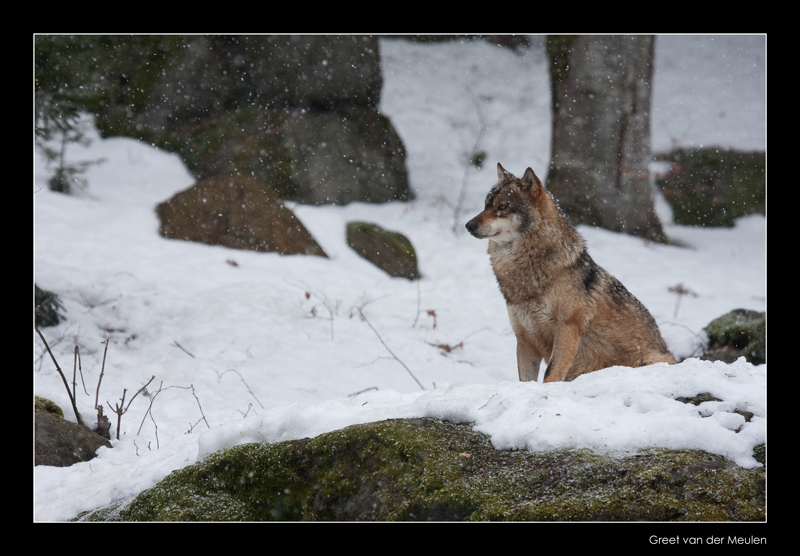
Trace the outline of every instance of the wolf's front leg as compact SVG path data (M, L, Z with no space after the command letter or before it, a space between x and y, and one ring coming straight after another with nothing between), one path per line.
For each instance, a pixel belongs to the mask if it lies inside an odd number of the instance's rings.
M536 350L529 344L523 340L518 339L516 353L517 357L519 380L525 382L530 381L537 382L541 362L542 358Z
M544 376L544 382L555 382L563 380L566 376L572 365L578 350L580 339L580 329L578 325L567 322L561 324L556 331L552 354Z

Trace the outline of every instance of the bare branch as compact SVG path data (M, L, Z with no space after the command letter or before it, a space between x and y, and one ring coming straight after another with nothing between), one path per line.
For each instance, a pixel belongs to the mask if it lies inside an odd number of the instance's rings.
M152 376L149 381L136 392L131 398L126 405L125 402L125 396L128 389L123 389L123 394L119 404L116 404L112 411L117 414L116 438L119 440L120 436L121 418L128 410L131 404L138 394L145 390L152 380L156 377ZM107 402L106 403L111 407L111 403Z
M141 431L144 421L147 417L149 415L154 425L155 429L155 434L156 438L157 450L159 446L158 433L158 427L156 422L152 415L152 407L155 399L162 390L163 381L159 384L159 389L155 393L150 396L150 403L148 407L137 431L137 436Z
M109 340L107 339L101 343L105 344L100 374L98 379L97 388L96 386L95 408L99 407L98 406L99 392L102 379L104 375L104 370L108 345ZM77 345L76 350L77 352Z
M304 290L304 297L307 301L312 297L319 301L326 309L329 315L330 325L330 336L332 342L334 339L334 318L338 301L335 307L325 295L321 297L312 291L312 289L307 284L301 283L303 285L291 284L287 280L286 283L295 287ZM311 307L311 316L317 317L316 306Z
M75 383L75 370L77 367L77 370L80 375L84 392L87 396L88 395L85 384L84 378L82 374L82 369L79 349L78 345L75 345L74 350L74 362L73 383L73 387Z
M46 340L36 324L35 326L35 330L41 339L56 368L57 372L61 377L68 394L74 413L75 413L78 424L83 424L82 418L77 408L74 392L70 391L69 384L66 378L56 360Z
M195 392L193 385L190 385L190 386L192 393L196 400L202 416L202 420L206 422L207 427L210 429L210 426L205 416L201 406L200 401Z
M242 376L236 369L228 369L222 373L218 373L218 382L220 381L223 375L229 372L232 372L237 374L249 393L259 404L261 408L264 408L263 404L260 402Z
M392 357L402 365L408 373L415 381L419 385L421 389L425 390L424 386L420 382L415 376L405 363L396 356L383 340L378 332L366 318L360 308L358 308L359 315L363 321L367 323L367 324L385 348L392 356Z
M183 351L191 357L194 358L196 357L190 352L181 346L177 341L173 341L174 345Z

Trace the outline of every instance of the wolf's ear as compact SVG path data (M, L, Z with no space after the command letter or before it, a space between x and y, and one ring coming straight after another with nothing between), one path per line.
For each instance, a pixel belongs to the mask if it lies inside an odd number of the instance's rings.
M502 165L498 162L497 166L497 170L498 180L502 181L503 180L509 178L513 178L514 176L503 168Z
M526 169L526 170L521 180L521 183L524 191L529 192L533 196L537 196L541 191L543 186L542 186L541 182L530 167Z

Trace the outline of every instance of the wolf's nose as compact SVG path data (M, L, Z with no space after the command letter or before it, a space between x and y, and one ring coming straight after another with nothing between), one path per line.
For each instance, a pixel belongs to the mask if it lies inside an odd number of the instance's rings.
M477 229L478 225L474 220L471 220L467 222L465 226L467 230L471 233L473 233Z

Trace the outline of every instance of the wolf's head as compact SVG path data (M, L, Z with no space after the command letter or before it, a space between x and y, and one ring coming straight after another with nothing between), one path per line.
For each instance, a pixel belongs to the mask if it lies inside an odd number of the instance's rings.
M531 168L527 168L521 179L508 172L498 163L497 167L498 181L491 189L486 198L484 210L466 224L467 230L476 238L488 238L499 243L512 242L518 237L527 233L537 217L537 208L550 197Z

